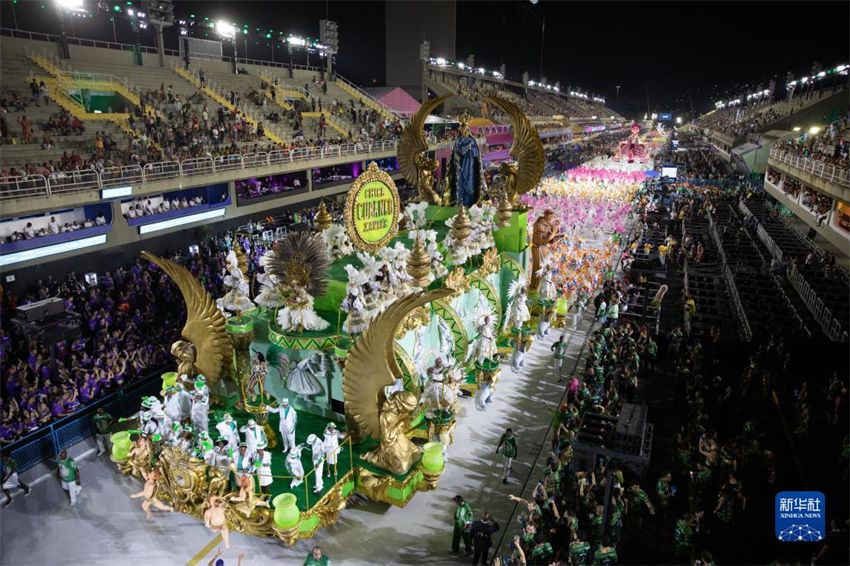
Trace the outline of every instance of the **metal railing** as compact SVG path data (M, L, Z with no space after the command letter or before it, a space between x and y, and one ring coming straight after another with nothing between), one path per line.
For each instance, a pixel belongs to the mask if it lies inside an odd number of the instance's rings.
M775 288L781 296L787 307L791 311L794 318L797 323L797 328L806 334L807 338L811 338L811 332L804 322L799 312L785 291L780 280L772 270L767 269L768 263L760 250L755 243L750 233L746 230L746 234L761 262L761 266L770 276ZM738 217L734 208L731 204L729 206L730 212L733 216Z
M98 408L103 408L117 418L137 412L142 396L159 393L162 385L161 371L154 371L141 380L95 401L71 414L41 427L3 448L17 462L18 470L22 472L35 466L44 461L54 457L62 450L80 442L94 433L92 417Z
M683 328L686 336L690 336L691 328L691 316L686 303L684 303L682 307L683 313ZM689 286L688 263L687 257L685 257L683 263L683 297L689 296Z
M839 184L850 187L850 171L846 169L827 164L807 157L796 156L779 148L773 147L770 152L770 158L780 162L794 167L830 182Z
M98 171L90 169L56 173L49 176L34 175L7 177L0 179L0 201L9 199L79 192L121 185L137 185L165 179L186 177L230 171L306 162L327 158L363 155L364 159L374 153L382 153L396 150L397 141L388 141L299 148L291 150L286 149L248 154L236 154L212 158L206 157L189 159L181 161L168 161L149 163L142 167L134 165L108 168ZM436 145L436 149L450 148L450 142L444 142Z
M846 341L847 332L843 330L840 323L833 315L829 308L825 306L823 302L795 266L789 265L786 272L787 279L803 301L828 338L835 341ZM783 257L781 250L772 238L760 224L757 230L758 237L774 257L781 261ZM753 216L751 212L743 202L739 202L739 209L746 218Z
M709 233L714 243L721 261L723 277L730 297L733 308L741 325L742 334L745 342L750 342L752 339L752 332L748 318L741 302L737 287L733 273L729 267L726 254L720 238L716 228L716 224L711 213L708 211L707 216L709 223Z
M797 268L793 265L789 265L786 272L787 279L791 285L797 292L820 326L829 339L835 341L847 341L847 332L843 330L838 319L834 317L831 311L817 295L816 291L811 287Z

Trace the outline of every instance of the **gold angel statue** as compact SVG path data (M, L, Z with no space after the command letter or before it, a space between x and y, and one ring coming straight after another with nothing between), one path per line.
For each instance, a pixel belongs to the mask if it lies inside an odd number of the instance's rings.
M411 415L418 403L416 396L408 391L395 391L389 397L385 397L385 388L394 384L396 377L402 374L393 350L394 336L398 327L411 311L452 293L451 289L442 288L431 291L414 293L394 302L369 325L356 342L347 356L343 372L343 388L346 412L353 422L355 430L350 431L356 442L368 436L379 439L380 445L362 457L369 462L395 474L406 474L419 456L418 448L405 436Z
M503 162L499 167L499 173L504 176L504 191L513 209L519 209L519 196L526 193L538 185L543 173L545 165L545 155L542 142L536 129L525 115L519 106L513 102L496 96L488 96L484 101L501 110L510 120L512 127L513 139L510 155L516 162Z
M170 350L177 360L179 374L186 374L191 378L198 374L205 375L208 386L229 375L232 362L232 345L225 328L226 320L214 301L201 284L188 270L174 262L143 251L140 256L155 264L167 274L178 287L186 303L187 319L181 333L183 340L176 341Z
M412 117L409 123L404 129L398 144L397 153L400 170L407 181L415 186L419 193L419 200L438 205L442 205L442 199L434 189L436 182L435 174L438 167L437 162L426 155L428 147L423 130L424 121L431 112L452 95L448 94L425 102Z

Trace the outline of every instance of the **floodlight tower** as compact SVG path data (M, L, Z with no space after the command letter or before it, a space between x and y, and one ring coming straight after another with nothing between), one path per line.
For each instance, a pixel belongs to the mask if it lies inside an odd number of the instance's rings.
M320 42L327 47L327 80L330 81L333 77L333 59L339 48L339 40L338 23L327 19L319 21L319 34Z
M163 30L174 25L173 3L172 0L146 0L146 5L148 20L154 25L156 32L156 43L160 67L165 67L164 45Z
M428 98L428 89L427 84L428 72L427 68L430 60L430 42L426 40L420 44L420 57L422 77L421 84L421 101L423 105Z
M233 46L233 50L232 67L234 74L238 74L237 59L237 50L235 38L236 34L236 30L235 26L222 20L220 20L215 23L215 30L222 38L231 42Z
M69 59L70 57L65 26L65 14L68 12L86 12L84 4L84 0L55 0L54 4L57 11L60 27L59 57L63 59Z

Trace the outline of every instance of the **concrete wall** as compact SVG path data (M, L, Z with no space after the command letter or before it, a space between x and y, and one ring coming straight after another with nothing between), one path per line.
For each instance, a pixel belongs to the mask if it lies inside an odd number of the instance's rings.
M397 86L417 92L421 87L421 69L419 55L419 47L422 41L427 39L431 44L431 57L455 58L457 24L456 19L457 8L455 0L420 1L386 2L385 15L386 37L385 41L386 85Z

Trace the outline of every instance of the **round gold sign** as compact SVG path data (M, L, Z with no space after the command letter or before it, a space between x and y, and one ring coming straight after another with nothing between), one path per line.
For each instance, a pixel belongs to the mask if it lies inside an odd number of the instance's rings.
M398 233L398 222L401 209L400 198L395 184L390 175L378 168L375 162L371 162L365 172L358 176L350 188L346 200L344 215L346 226L351 240L359 249L372 253L376 252L390 241Z

